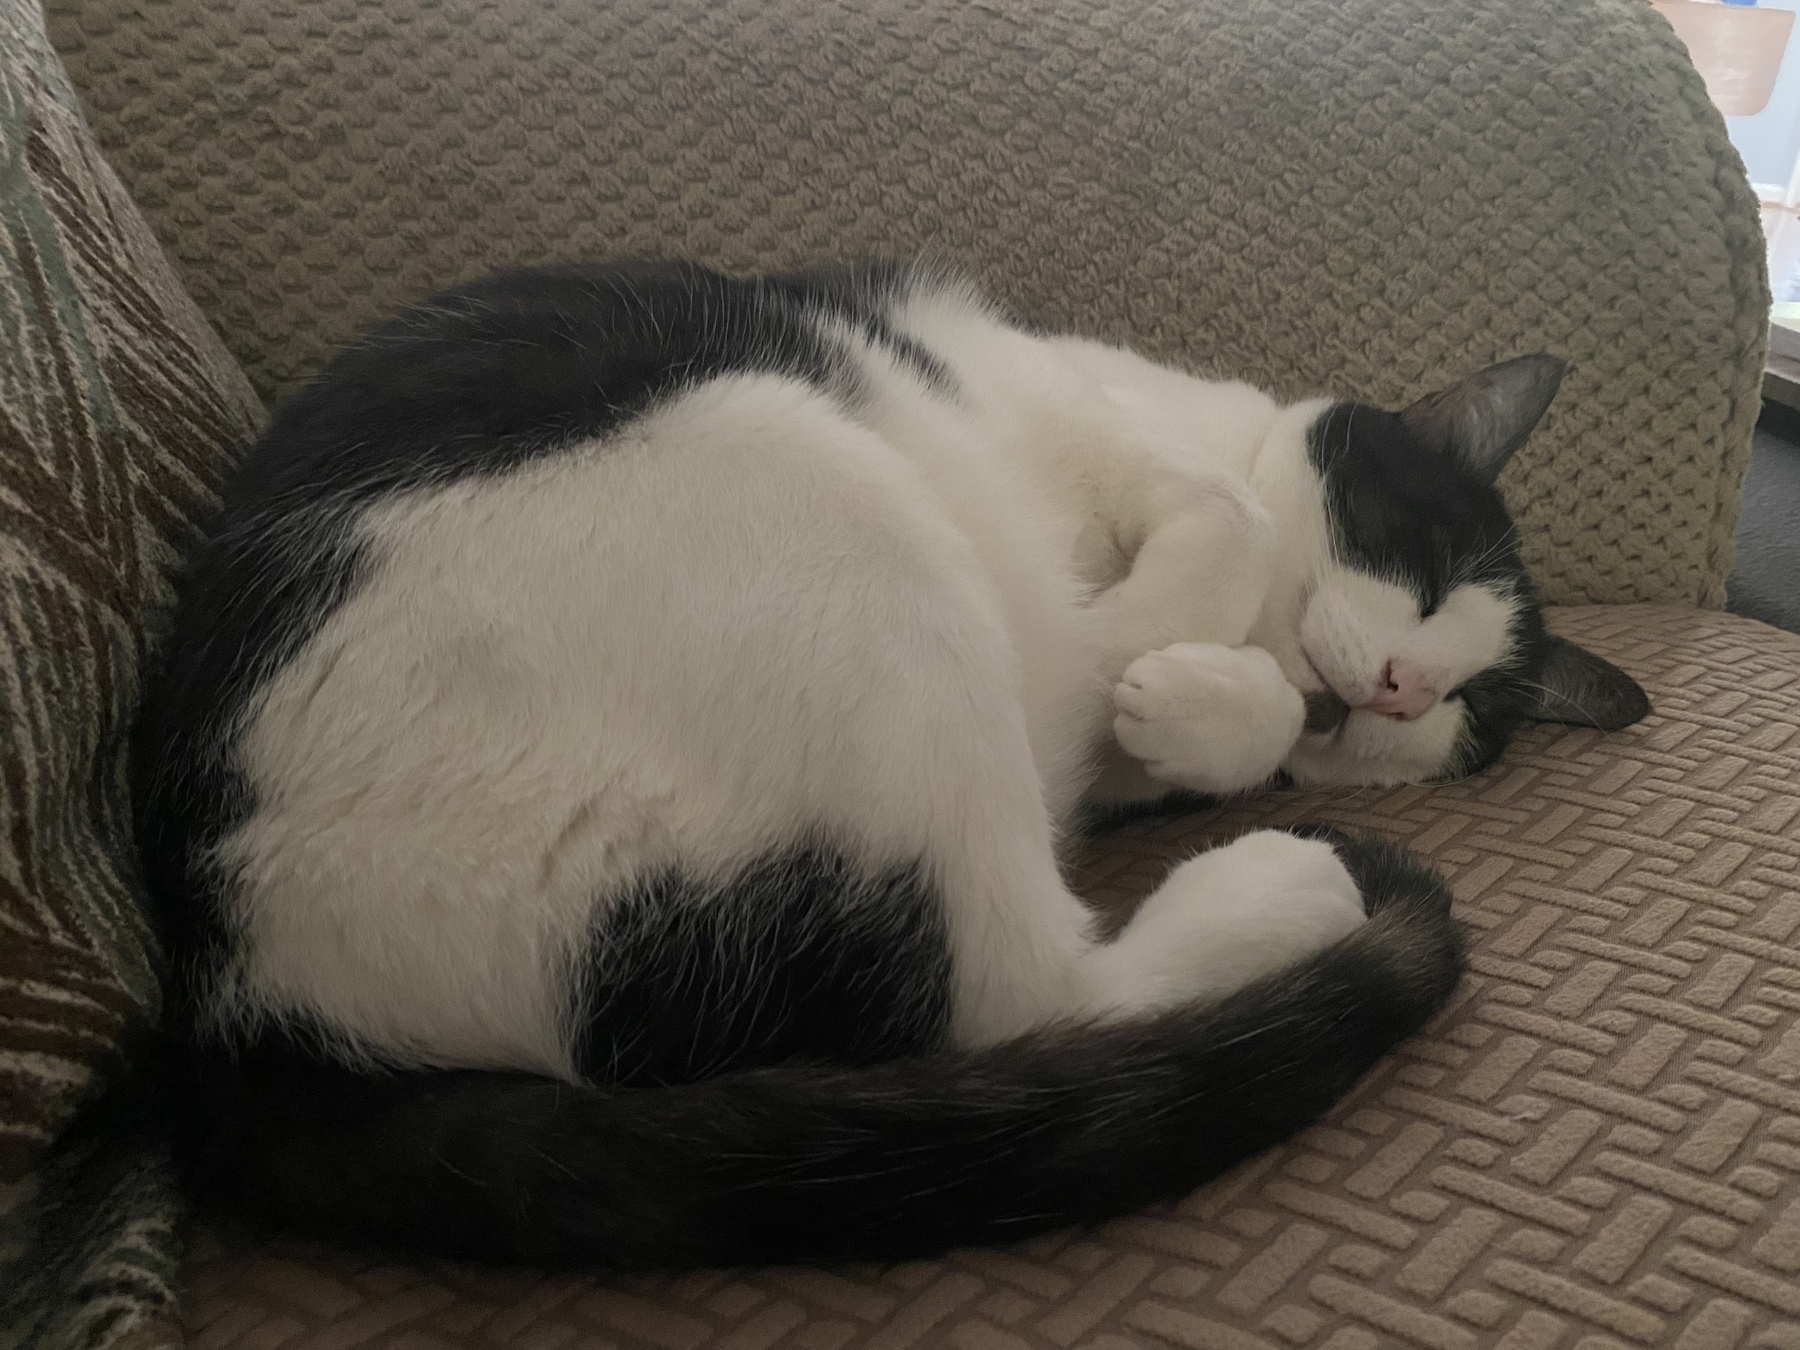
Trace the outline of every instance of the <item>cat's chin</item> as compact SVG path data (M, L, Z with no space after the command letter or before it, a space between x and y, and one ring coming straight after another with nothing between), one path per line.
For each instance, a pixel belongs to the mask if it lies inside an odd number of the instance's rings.
M1307 764L1297 755L1289 760L1284 769L1295 787L1392 787L1430 783L1443 780L1443 774L1425 772L1407 773L1381 764L1352 761L1321 761Z
M1379 766L1368 766L1351 763L1334 764L1308 769L1291 762L1286 770L1295 787L1392 787L1429 782L1431 778L1426 776L1412 777L1394 774Z
M1441 704L1420 718L1406 722L1364 711L1351 711L1331 730L1303 733L1281 766L1297 786L1392 786L1440 781L1454 774L1460 760L1460 747L1464 726L1464 712L1457 704Z

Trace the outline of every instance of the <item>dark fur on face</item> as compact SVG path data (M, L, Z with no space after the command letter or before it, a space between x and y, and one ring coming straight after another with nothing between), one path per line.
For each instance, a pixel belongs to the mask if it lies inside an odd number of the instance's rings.
M1497 475L1546 411L1566 371L1563 361L1538 354L1500 363L1396 412L1348 401L1333 406L1315 423L1308 450L1324 485L1336 556L1341 565L1400 586L1414 596L1421 621L1431 617L1457 587L1477 585L1511 604L1510 649L1502 661L1469 677L1442 697L1466 708L1464 733L1445 777L1470 775L1492 763L1523 723L1552 721L1612 730L1630 725L1649 713L1650 703L1638 685L1610 663L1546 631L1539 597L1519 553L1517 529L1496 486ZM1309 705L1309 731L1333 730L1350 714L1342 699L1316 695Z

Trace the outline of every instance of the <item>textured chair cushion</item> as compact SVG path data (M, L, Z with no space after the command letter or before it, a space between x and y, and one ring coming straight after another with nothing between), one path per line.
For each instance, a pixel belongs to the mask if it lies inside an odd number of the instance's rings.
M1768 298L1755 202L1700 80L1665 23L1641 0L771 0L51 0L51 25L107 149L202 305L266 395L288 390L360 326L437 286L515 261L636 254L687 255L745 270L861 253L929 250L967 265L997 294L1040 320L1131 340L1157 353L1296 392L1327 388L1396 403L1488 360L1544 348L1574 360L1565 394L1505 479L1547 594L1565 602L1722 603L1736 499L1757 407Z
M1614 735L1546 726L1527 734L1489 772L1454 786L1255 797L1218 812L1147 819L1097 841L1076 864L1085 889L1101 903L1125 906L1198 843L1260 825L1320 818L1401 838L1448 872L1474 941L1473 973L1450 1011L1373 1074L1323 1125L1175 1206L1087 1233L885 1269L743 1271L632 1280L587 1280L397 1262L218 1228L200 1241L189 1267L194 1345L210 1350L513 1346L525 1350L751 1350L756 1347L1115 1350L1167 1344L1204 1350L1369 1350L1401 1344L1432 1350L1800 1349L1800 657L1800 638L1742 619L1662 607L1564 611L1555 627L1609 655L1647 683L1658 710L1644 725Z
M153 1160L80 1151L51 1155L50 1145L129 1030L155 1019L158 1002L153 941L135 884L121 757L149 629L169 597L167 573L194 534L226 455L254 432L261 404L175 279L155 240L94 148L29 0L0 0L0 1343L123 1335L157 1307L168 1310L169 1202Z

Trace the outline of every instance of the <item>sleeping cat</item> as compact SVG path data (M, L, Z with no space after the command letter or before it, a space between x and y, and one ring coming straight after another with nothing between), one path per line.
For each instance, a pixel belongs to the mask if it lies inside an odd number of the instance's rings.
M1628 676L1546 632L1493 479L1551 402L1563 365L1542 355L1496 365L1398 413L1323 398L1286 406L1243 384L1205 382L1100 344L1027 332L940 272L882 265L743 280L685 264L514 271L450 291L369 332L283 409L230 481L216 535L195 560L133 753L142 849L178 965L171 1016L191 1044L184 1165L193 1184L252 1213L333 1236L461 1256L630 1267L912 1255L1106 1217L1185 1190L1309 1123L1450 995L1462 962L1443 884L1392 848L1323 831L1258 831L1178 865L1114 940L1102 942L1058 869L1058 843L1084 808L1269 784L1414 782L1476 771L1530 718L1622 727L1648 710Z

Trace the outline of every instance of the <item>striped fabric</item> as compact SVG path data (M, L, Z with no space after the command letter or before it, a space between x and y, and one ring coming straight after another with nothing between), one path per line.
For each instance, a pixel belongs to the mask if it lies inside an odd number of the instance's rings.
M123 765L124 739L157 615L167 607L170 570L211 505L219 471L263 415L249 386L183 291L122 187L99 157L31 0L0 0L0 1344L147 1345L174 1333L170 1287L172 1197L155 1156L120 1139L55 1141L129 1036L157 1013L156 950L132 867Z

